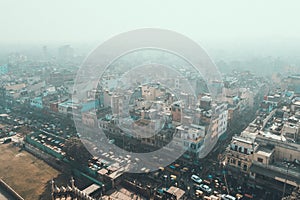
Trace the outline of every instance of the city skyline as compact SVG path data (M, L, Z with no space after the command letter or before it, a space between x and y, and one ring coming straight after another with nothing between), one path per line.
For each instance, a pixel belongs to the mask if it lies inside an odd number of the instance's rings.
M0 167L0 199L35 200L188 200L287 200L300 199L300 56L300 26L298 25L300 2L295 0L288 1L254 0L203 1L199 0L183 1L160 0L146 1L133 0L127 1L113 1L27 0L1 0L0 5Z

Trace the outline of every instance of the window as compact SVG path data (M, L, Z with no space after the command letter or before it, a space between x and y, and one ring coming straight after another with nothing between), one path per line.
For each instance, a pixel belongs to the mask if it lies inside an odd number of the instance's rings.
M238 151L241 152L242 152L242 147L239 147Z
M241 161L238 161L238 166L241 167Z
M198 148L202 147L201 146L201 143L198 143Z
M236 150L237 152L238 147L236 144L234 147L235 152Z
M192 149L196 149L196 145L193 143L192 142L191 147Z
M263 163L263 159L259 157L258 156L257 161Z

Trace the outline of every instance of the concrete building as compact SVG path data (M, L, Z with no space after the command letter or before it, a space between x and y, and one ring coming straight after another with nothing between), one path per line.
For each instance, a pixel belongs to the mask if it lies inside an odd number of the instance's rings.
M8 73L8 69L7 65L0 65L0 75L6 75Z
M44 105L43 106L43 101L42 97L36 97L30 100L30 105L34 107L42 109Z
M165 89L163 88L158 84L156 85L143 85L141 89L142 90L141 93L142 91L142 96L145 100L149 100L151 101L155 100L160 97L164 95L165 93Z
M183 146L183 150L184 148L187 152L187 155L197 158L201 149L202 145L204 141L205 134L206 128L205 126L201 126L193 124L189 125L191 126L184 126L182 125L177 127L176 130L176 137L182 142L180 142Z
M182 109L183 109L179 103L180 102L172 104L171 109L172 120L176 122L181 122L182 114Z
M268 184L273 188L282 189L284 183L291 186L296 186L300 184L300 168L299 164L300 154L300 145L298 141L299 135L299 120L296 114L297 110L292 110L293 102L281 104L282 98L280 90L273 95L266 96L256 119L237 137L233 137L230 145L227 150L225 163L237 172L241 172L258 184Z
M165 193L165 195L167 199L182 200L184 199L185 191L177 187L173 186L171 186Z
M212 108L214 110L213 113L213 118L216 118L218 121L218 137L221 137L227 130L228 117L228 113L227 104L223 103L221 104L214 104Z
M230 166L240 171L245 173L249 173L249 170L252 163L253 157L253 153L257 150L258 146L259 145L252 140L254 139L238 136L235 137L234 136L230 145L227 149L226 152L226 156L225 163Z
M88 126L91 127L96 127L98 125L97 121L97 117L95 112L91 111L92 112L86 112L82 113L82 122L83 124Z
M103 92L103 102L102 103L104 107L111 107L111 103L112 93L107 90Z
M293 165L292 164L293 168L287 170L286 163L294 163L294 161L299 159L300 153L300 146L295 144L291 145L288 145L284 142L264 137L259 135L255 140L248 138L238 137L234 137L231 143L226 152L226 157L225 161L226 165L230 167L233 171L237 172L241 172L245 174L250 178L256 180L257 183L264 183L270 181L270 183L274 183L274 187L278 189L282 188L282 183L287 182L288 185L296 186L300 184L300 170L299 172L300 166Z
M299 96L300 92L300 75L292 75L288 77L287 80L288 85L288 89L294 91L296 95L297 93Z
M204 97L203 95L200 99L200 106L198 106L202 109L207 110L211 109L212 98L210 96L206 95Z
M111 102L112 114L116 115L120 115L123 114L123 103L124 97L119 95L118 95L115 94L111 96Z
M73 102L69 100L58 104L58 112L62 113L63 114L68 114L72 115L72 113L73 109L77 109L79 107L78 104L73 103Z
M58 52L58 59L64 61L70 61L70 59L72 59L74 55L74 49L69 45L62 45L64 46L59 47Z
M71 178L70 185L58 187L52 179L51 184L51 199L54 200L79 200L77 199L84 200L95 200L99 198L102 194L103 191L102 190L101 186L94 184L91 185L83 190L81 190L75 186L75 182L73 178Z

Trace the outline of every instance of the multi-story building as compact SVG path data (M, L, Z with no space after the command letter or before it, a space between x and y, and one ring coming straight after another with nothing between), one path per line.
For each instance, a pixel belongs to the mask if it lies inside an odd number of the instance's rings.
M159 86L161 85L150 85L146 84L148 85L142 85L142 89L141 87L142 93L142 97L146 100L153 100L151 101L155 100L160 97L164 95L166 91L161 87Z
M233 167L233 168L245 173L249 173L249 170L252 163L253 157L254 152L258 149L258 144L254 142L253 138L248 138L239 136L235 136L232 140L230 145L227 149L226 158L225 163L229 166Z
M294 91L296 95L297 93L299 96L300 92L300 76L298 75L292 75L287 78L288 89Z
M298 141L299 137L299 118L297 114L298 108L293 109L293 101L282 101L285 95L279 91L276 91L273 95L265 96L263 103L256 119L243 131L239 137L233 137L232 141L226 152L226 164L237 171L245 173L250 178L255 180L256 184L268 184L272 187L279 189L282 189L284 183L292 186L296 186L300 184L300 167L299 163L300 155L300 145Z
M189 125L191 126L184 126L182 125L177 127L176 130L176 137L180 139L181 140L181 144L183 144L183 150L184 148L187 152L187 155L197 158L201 149L202 145L203 144L206 130L206 127L193 124Z
M265 136L258 135L255 140L253 138L237 137L233 137L232 141L230 145L227 149L225 163L231 170L244 173L249 177L256 180L257 183L268 181L275 182L274 187L278 188L282 187L282 183L287 182L289 185L296 186L300 183L300 171L298 171L300 168L297 164L291 165L294 168L288 169L285 163L293 163L299 159L300 153L300 145L292 144L287 145L285 142L265 137Z
M124 97L120 95L115 94L111 96L111 102L112 114L117 115L121 115L123 112L123 101Z
M1 65L0 68L0 75L4 75L8 73L8 69L7 65Z
M300 145L297 144L287 143L286 142L271 138L267 138L261 135L258 135L255 141L260 144L261 148L255 153L250 170L252 179L253 178L258 182L264 183L265 181L272 183L281 189L283 182L289 185L296 186L300 184L300 166L296 163L300 158Z
M228 114L227 104L223 103L222 104L216 105L216 107L214 109L214 114L215 114L218 121L218 137L221 137L227 130Z
M171 108L172 120L176 122L181 122L182 114L182 109L183 109L179 103L180 102L176 102L172 104Z
M43 108L44 106L42 97L36 97L30 100L30 105L37 108Z

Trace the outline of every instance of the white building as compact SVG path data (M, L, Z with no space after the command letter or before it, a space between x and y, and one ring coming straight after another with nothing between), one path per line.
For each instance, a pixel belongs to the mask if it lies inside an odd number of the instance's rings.
M218 129L217 127L218 133L218 137L222 136L227 130L228 114L227 104L223 103L224 104L217 105L215 108L215 114L218 120Z

